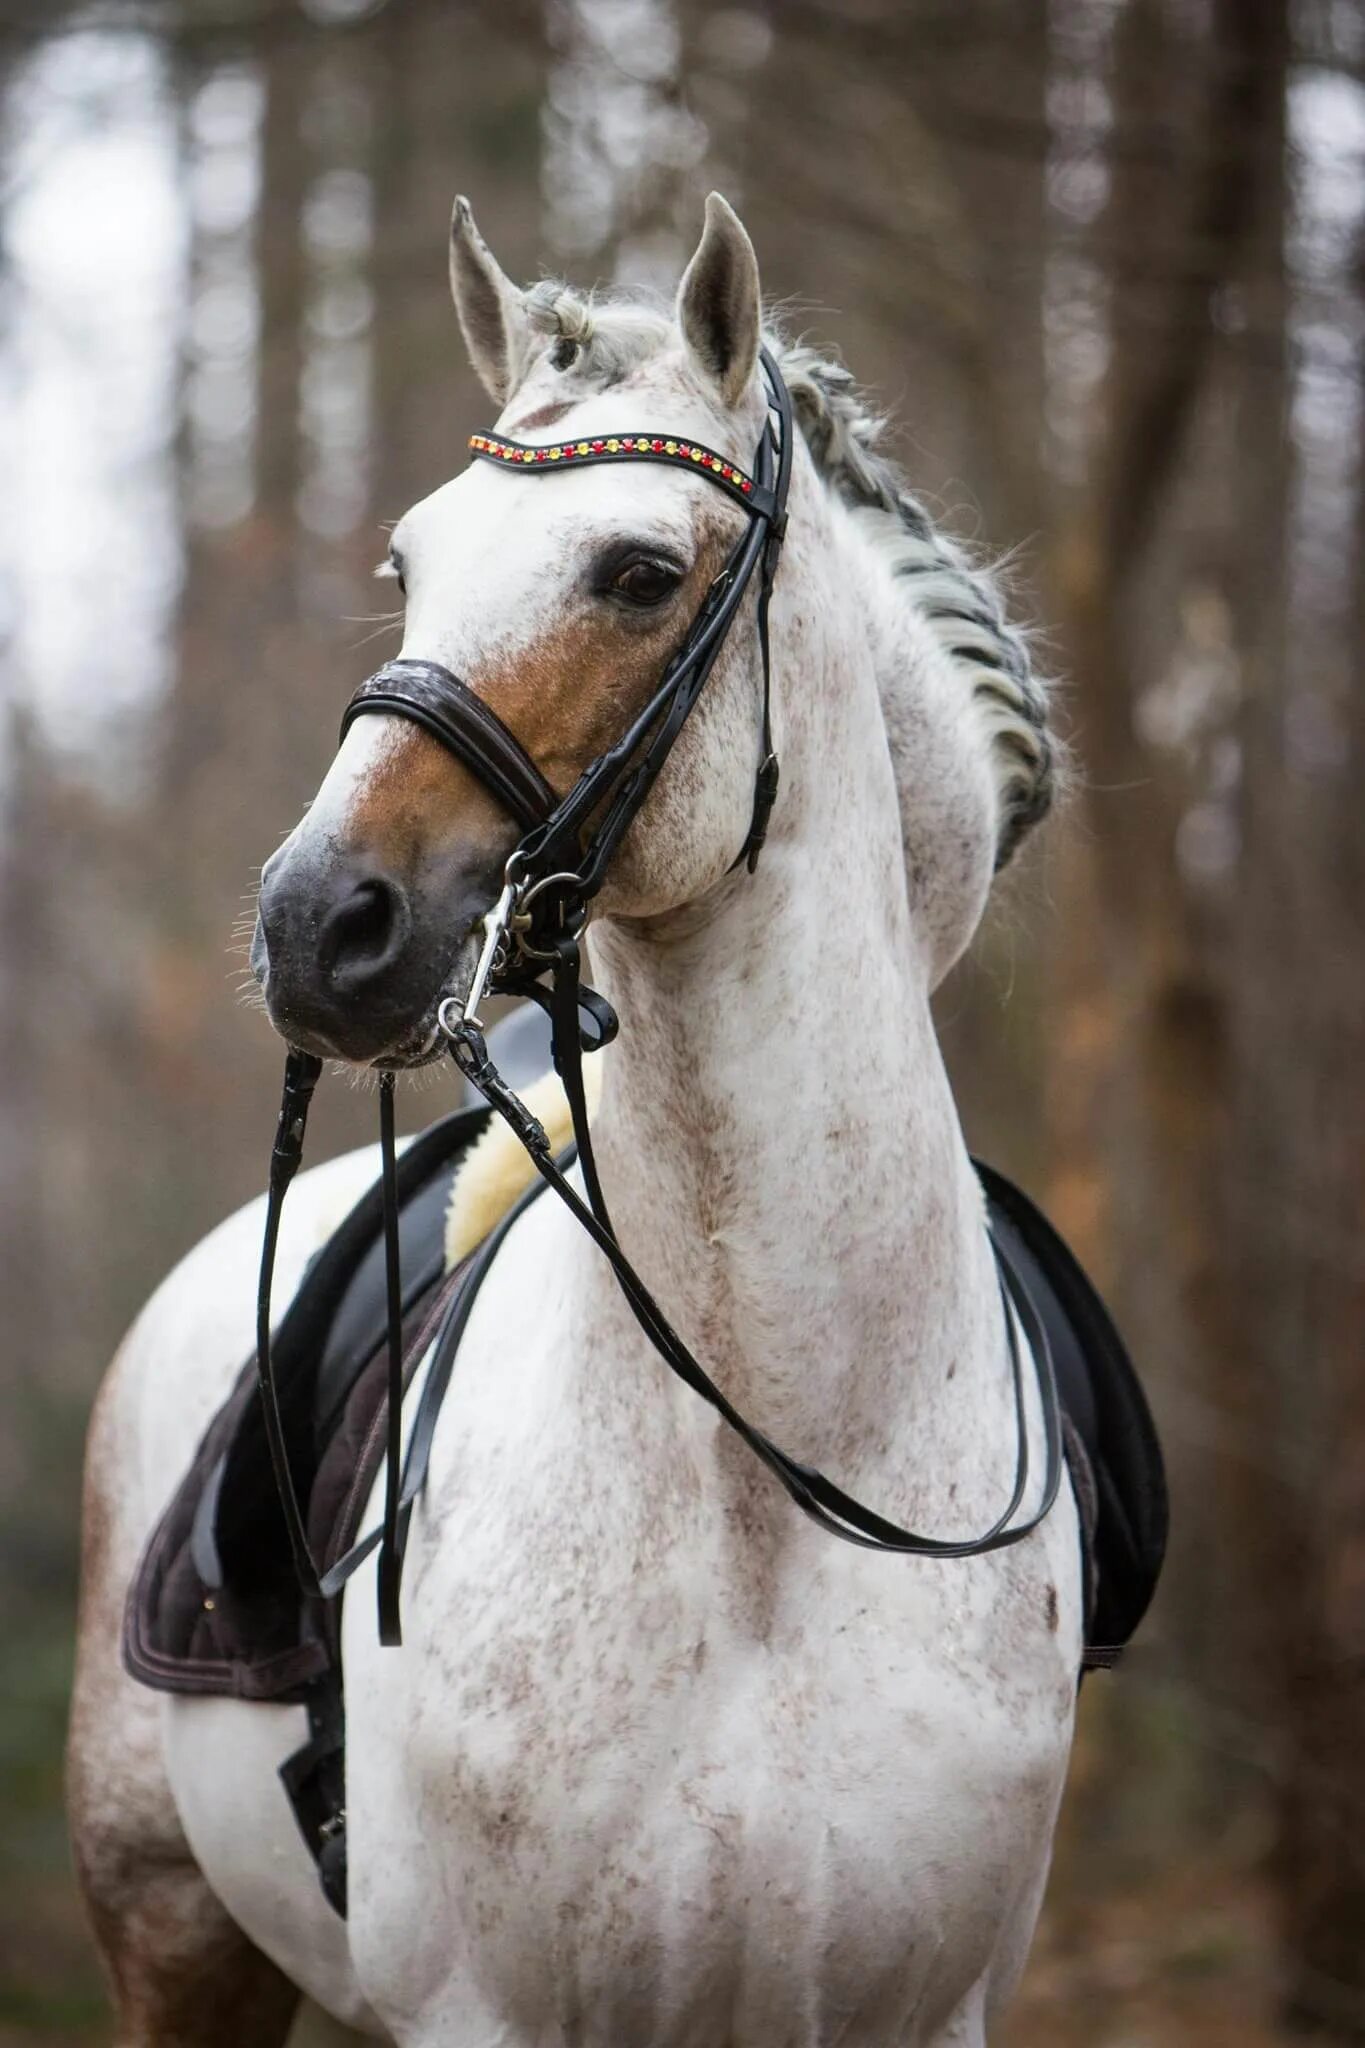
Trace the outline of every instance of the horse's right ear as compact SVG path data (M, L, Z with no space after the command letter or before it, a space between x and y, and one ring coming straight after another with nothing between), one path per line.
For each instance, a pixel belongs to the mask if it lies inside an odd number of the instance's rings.
M530 330L526 319L523 293L507 278L480 235L467 200L461 195L456 198L451 224L450 271L452 294L472 367L494 402L500 407L507 401L525 357Z

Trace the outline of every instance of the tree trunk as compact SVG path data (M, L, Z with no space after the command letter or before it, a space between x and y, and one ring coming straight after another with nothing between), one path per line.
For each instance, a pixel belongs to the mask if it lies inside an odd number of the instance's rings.
M1278 1859L1288 1960L1287 2014L1300 2028L1354 2044L1365 2043L1365 1474L1365 1015L1365 817L1360 794L1365 767L1365 696L1358 673L1346 675L1343 688L1325 691L1342 743L1337 761L1316 774L1302 811L1278 851L1300 865L1295 970L1278 984L1289 991L1277 1048L1312 1047L1312 1068L1284 1149L1292 1151L1304 1201L1271 1220L1293 1273L1291 1299L1301 1305L1302 1347L1279 1362L1285 1415L1307 1452L1294 1499L1300 1536L1294 1551L1303 1567L1286 1610L1286 1730ZM1344 623L1346 645L1360 649L1365 627L1365 443L1362 429L1356 471L1354 608ZM1364 235L1353 282L1357 301L1365 274ZM1365 386L1365 353L1356 362L1357 395Z

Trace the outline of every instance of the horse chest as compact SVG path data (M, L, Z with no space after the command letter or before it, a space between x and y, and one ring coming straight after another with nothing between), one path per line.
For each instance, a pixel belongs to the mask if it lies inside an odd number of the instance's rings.
M842 1553L781 1517L782 1545L766 1555L717 1501L655 1503L654 1515L635 1522L605 1476L596 1503L625 1513L561 1517L556 1545L532 1515L504 1517L496 1538L472 1516L414 1557L407 1647L400 1661L358 1645L350 1675L352 1944L373 2002L470 2013L484 1999L489 2021L528 2009L538 2030L572 2038L575 2015L593 2038L744 2039L750 2011L756 2038L818 2039L871 2001L883 2026L946 1983L971 1983L986 1965L1006 1900L1051 1824L1068 1748L1075 1662L1050 1623L1041 1587L1053 1561L985 1561L949 1569ZM1019 1660L1017 1611L1009 1653L983 1668L979 1644L1022 1597L1033 1599L1033 1657Z

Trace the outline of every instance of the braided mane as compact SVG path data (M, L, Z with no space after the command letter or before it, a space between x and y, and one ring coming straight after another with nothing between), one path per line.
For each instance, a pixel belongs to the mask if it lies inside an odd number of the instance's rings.
M998 808L997 869L1008 861L1029 829L1047 814L1055 793L1061 751L1048 725L1048 684L1033 666L1027 638L1005 615L999 583L993 571L937 526L880 444L888 423L873 411L849 371L833 359L770 329L765 336L791 391L795 416L819 476L854 514L869 544L911 605L929 622L970 696L994 769ZM526 295L532 330L574 345L590 381L611 383L655 351L673 330L667 311L638 292L598 297L547 278Z
M996 577L935 523L891 459L877 447L887 423L870 409L847 369L803 344L779 344L775 350L791 393L796 417L819 474L859 518L890 575L902 581L907 598L929 622L969 691L990 748L996 778L998 809L997 869L1007 862L1027 831L1047 814L1054 796L1058 749L1049 728L1047 686L1032 665L1027 637L1007 620Z

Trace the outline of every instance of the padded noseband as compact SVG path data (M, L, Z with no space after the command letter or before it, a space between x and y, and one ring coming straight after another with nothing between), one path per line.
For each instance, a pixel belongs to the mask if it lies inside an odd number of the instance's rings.
M424 728L467 768L471 770L526 832L543 822L554 808L557 794L502 720L455 674L438 663L402 657L386 664L356 690L343 717L339 738L343 740L357 717L366 713L398 715Z

